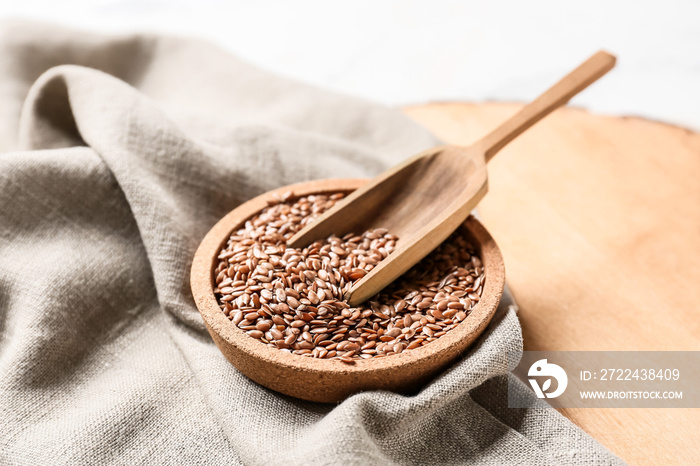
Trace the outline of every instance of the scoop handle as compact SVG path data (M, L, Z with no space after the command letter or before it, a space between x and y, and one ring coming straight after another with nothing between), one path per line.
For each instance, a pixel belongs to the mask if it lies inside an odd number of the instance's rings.
M522 109L509 119L480 140L475 145L484 155L487 162L500 150L516 137L557 108L564 105L573 97L605 74L616 65L616 57L604 51L599 51Z

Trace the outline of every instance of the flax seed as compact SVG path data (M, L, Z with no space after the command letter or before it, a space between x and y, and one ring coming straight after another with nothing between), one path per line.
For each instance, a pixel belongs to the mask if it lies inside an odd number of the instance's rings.
M342 298L355 282L363 277L394 250L400 240L384 228L320 240L300 250L286 247L286 241L307 224L343 198L343 194L315 195L295 199L294 193L288 192L268 202L268 206L233 233L219 255L214 274L216 285L214 291L223 313L238 327L262 343L305 357L333 359L352 364L357 360L384 357L419 348L445 335L467 317L479 300L484 284L483 264L460 229L412 269L368 302L358 307L351 307Z

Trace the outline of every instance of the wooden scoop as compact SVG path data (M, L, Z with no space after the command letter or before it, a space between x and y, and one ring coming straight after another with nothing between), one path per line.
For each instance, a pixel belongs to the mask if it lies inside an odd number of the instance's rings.
M373 296L426 256L449 236L468 216L487 192L487 178L486 163L504 146L535 123L570 99L613 68L616 58L601 50L489 134L469 147L441 146L424 151L374 178L298 233L288 243L288 247L303 247L318 239L325 238L333 234L340 236L350 232L359 233L369 229L385 228L399 237L396 249L354 285L346 295L350 305L355 306Z

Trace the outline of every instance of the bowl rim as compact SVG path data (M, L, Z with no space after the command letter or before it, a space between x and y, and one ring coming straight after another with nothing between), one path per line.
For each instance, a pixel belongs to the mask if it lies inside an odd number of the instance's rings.
M219 252L234 229L238 228L247 220L269 205L267 201L291 191L297 197L315 194L325 194L339 192L350 192L365 183L366 179L325 179L297 183L268 191L241 204L222 218L209 230L196 251L191 268L190 280L192 292L196 305L207 327L227 343L251 356L289 369L322 374L378 372L389 370L402 366L418 364L449 351L466 339L470 343L483 332L493 316L500 301L505 283L505 270L503 258L493 238L478 220L471 215L463 224L479 252L485 272L484 286L480 301L460 324L439 338L421 347L385 357L356 360L351 364L336 360L305 357L276 349L253 338L232 323L219 307L214 292L215 283L214 270Z

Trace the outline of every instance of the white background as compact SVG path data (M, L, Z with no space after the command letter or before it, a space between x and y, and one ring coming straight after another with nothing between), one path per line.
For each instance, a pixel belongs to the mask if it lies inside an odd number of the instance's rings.
M196 1L74 0L70 1L24 0L9 2L1 0L0 18L36 19L107 32L148 31L192 35L207 38L243 58L278 73L346 93L393 105L438 101L529 100L600 47L619 55L618 68L571 103L602 113L639 115L700 129L700 0L673 1L593 0L582 1L540 0L536 1L378 0L331 1L327 0L208 0Z

